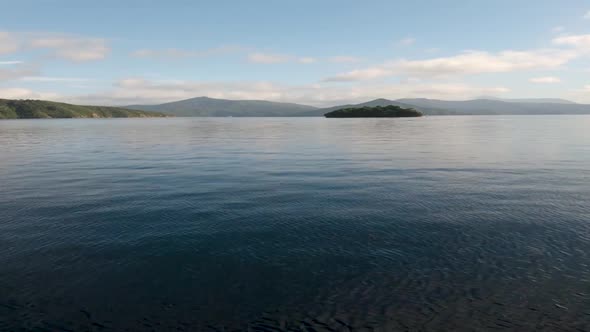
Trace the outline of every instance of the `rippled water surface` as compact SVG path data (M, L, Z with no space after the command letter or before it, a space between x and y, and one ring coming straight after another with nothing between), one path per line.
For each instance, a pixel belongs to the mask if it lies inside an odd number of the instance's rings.
M590 116L466 116L411 119L233 118L98 120L25 120L0 122L0 330L79 331L430 331L556 331L590 331Z

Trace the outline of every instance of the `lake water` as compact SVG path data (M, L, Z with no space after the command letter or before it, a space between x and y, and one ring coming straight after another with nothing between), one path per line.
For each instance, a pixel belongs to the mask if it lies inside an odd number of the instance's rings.
M516 331L590 331L590 116L467 116L408 119L204 118L72 120L21 120L0 122L0 330L71 331L467 331L501 330Z

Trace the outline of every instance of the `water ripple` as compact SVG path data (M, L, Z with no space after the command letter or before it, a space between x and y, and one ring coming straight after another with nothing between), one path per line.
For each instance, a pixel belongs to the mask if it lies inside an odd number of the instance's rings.
M322 119L181 119L0 121L0 331L30 330L231 331L590 331L590 186L590 117L580 116L438 117L396 121L371 120L329 121Z

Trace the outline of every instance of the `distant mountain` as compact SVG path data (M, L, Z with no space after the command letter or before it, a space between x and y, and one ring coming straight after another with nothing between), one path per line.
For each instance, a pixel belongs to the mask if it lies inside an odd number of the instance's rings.
M379 106L383 107L388 106L396 106L404 108L413 108L423 113L431 115L444 115L455 114L451 111L429 107L420 107L408 103L380 98L366 102L357 104L349 104L336 106L325 108L318 109L300 114L300 116L324 116L324 114L338 110L349 108L375 107Z
M146 111L155 111L178 116L211 116L258 117L267 116L271 117L282 116L322 116L327 113L346 108L398 106L404 108L412 108L426 115L517 115L540 114L590 114L590 105L578 104L563 99L518 99L514 100L490 99L478 99L462 101L451 101L420 98L391 100L381 98L358 104L351 104L322 108L290 103L285 103L256 100L229 100L204 97L199 97L156 105L132 105L125 108Z
M142 117L165 117L166 115L161 113L133 110L116 107L90 106L84 106L40 100L18 100L0 99L0 119L20 119L51 118L119 118Z
M309 112L317 109L316 107L289 103L285 103L256 100L233 100L217 99L205 97L199 97L173 102L155 105L134 105L126 106L126 108L147 111L156 111L177 116L187 116L191 117L208 116L260 117L267 116L296 116L301 113Z
M419 98L417 99L400 99L396 101L415 106L418 109L427 108L450 111L452 114L471 115L521 115L544 114L590 114L590 105L570 103L536 102L523 102L525 101L512 102L497 100L483 99L479 99L463 101L448 101L432 99L425 99ZM429 114L428 110L423 113Z
M521 99L523 98L516 99L512 99L500 98L488 96L482 96L475 99L484 99L502 101L506 102L525 103L541 103L564 104L576 104L576 103L565 99L555 98L537 98Z

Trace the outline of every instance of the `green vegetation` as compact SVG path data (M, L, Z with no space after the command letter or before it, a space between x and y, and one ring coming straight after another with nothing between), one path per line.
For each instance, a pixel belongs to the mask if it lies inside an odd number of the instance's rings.
M412 108L404 108L394 105L390 105L386 106L347 108L341 109L324 114L325 118L356 118L379 117L420 117L424 115L422 113Z
M164 117L168 115L160 113L141 111L115 107L91 106L83 106L39 100L14 100L0 99L0 119L26 119L49 118L120 118L143 117Z

